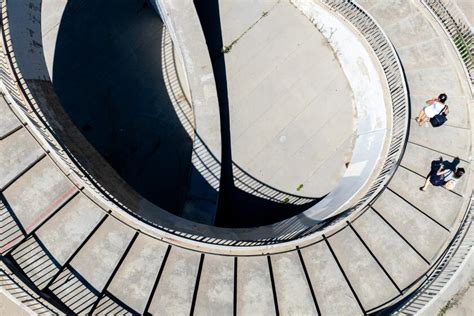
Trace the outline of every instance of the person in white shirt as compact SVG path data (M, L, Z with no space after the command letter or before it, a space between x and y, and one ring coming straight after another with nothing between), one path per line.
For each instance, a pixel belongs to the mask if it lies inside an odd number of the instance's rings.
M447 94L443 93L436 98L431 99L426 101L428 105L423 108L415 119L419 126L423 126L427 122L433 117L438 114L442 113L443 111L446 116L449 112L449 107L445 104L447 99Z

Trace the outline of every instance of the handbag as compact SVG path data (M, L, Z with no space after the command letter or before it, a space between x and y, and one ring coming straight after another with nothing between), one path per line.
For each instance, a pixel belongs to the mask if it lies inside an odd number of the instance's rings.
M438 127L444 124L447 120L446 114L444 112L447 106L445 105L444 107L437 115L433 116L430 120L431 125L434 127Z
M444 189L445 188L449 190L453 190L455 188L456 182L457 181L450 179L452 180L447 181L444 185Z

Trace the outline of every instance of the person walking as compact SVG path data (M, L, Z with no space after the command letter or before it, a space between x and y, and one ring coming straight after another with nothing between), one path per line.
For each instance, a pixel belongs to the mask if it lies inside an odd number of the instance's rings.
M428 105L423 108L419 113L415 120L419 125L419 126L423 126L426 122L431 121L432 125L435 127L442 125L446 121L446 117L449 112L449 108L446 104L447 99L447 95L445 93L441 93L437 98L433 98L426 101Z
M457 168L454 170L449 169L445 169L444 165L441 158L438 170L433 168L426 178L424 185L420 189L422 192L426 191L427 187L431 185L436 186L441 186L449 190L453 190L459 180L465 172L464 168Z

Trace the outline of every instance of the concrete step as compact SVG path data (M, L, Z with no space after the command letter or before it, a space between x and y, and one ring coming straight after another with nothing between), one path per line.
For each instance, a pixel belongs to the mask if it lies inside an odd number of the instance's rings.
M463 198L441 187L430 187L424 192L419 191L419 187L423 185L425 179L417 174L403 168L398 168L388 187L407 202L429 216L448 229L452 227L463 202Z
M158 275L168 248L167 244L163 242L141 234L137 238L107 289L107 291L137 313L142 314L144 313ZM100 303L97 307L96 312L101 312Z
M317 310L315 302L312 296L311 289L306 278L304 270L297 252L293 251L292 252L271 256L271 262L279 312L284 315L315 315L319 314Z
M126 305L121 303L118 303L116 299L112 297L107 294L105 294L100 300L95 308L92 313L94 315L133 315L133 310Z
M43 289L55 275L59 272L60 264L51 257L47 249L39 242L35 236L31 236L27 240L23 242L11 252L11 256L22 270L25 275L40 289Z
M361 216L351 224L353 228L357 233L393 280L399 289L405 289L422 274L429 269L429 264L405 240L376 213L372 210L368 210Z
M263 256L256 257L239 257L237 267L237 302L237 315L272 315L276 314L274 295L272 289L272 284L267 257Z
M84 280L80 276L76 271L67 267L61 273L47 289L59 300L76 314L85 314L91 311L93 304L98 300L100 293Z
M455 158L456 157L449 155L440 153L429 148L411 143L408 142L404 157L401 163L402 166L424 177L428 175L430 171L432 162L439 159L442 155L443 160L448 168ZM469 163L461 160L457 167L463 167L467 172L458 182L453 191L461 195L463 194L469 178Z
M0 140L1 140L8 135L17 129L21 127L21 123L20 122L10 109L3 96L4 95L0 96Z
M156 315L184 315L190 314L192 303L201 256L198 252L194 252L176 247L172 247L160 278L155 292L148 310L149 313Z
M370 253L351 228L347 227L329 238L328 237L329 244L333 250L336 258L339 262L357 296L358 296L364 309L368 311L393 298L397 297L400 293L387 275Z
M410 134L409 141L413 143L428 147L442 154L446 154L451 156L458 157L466 161L470 161L470 135L471 133L469 129L460 128L444 125L438 128L424 127L414 127L410 129Z
M104 211L82 194L79 194L70 201L56 214L47 222L37 230L36 235L41 242L53 258L61 265L65 264L99 224L105 215Z
M389 190L385 190L373 205L374 210L378 212L391 225L416 249L429 261L433 262L441 247L445 242L449 236L449 232L441 226L407 202Z
M322 315L362 315L364 311L360 307L358 302L338 265L326 243L323 241L300 250L303 258L320 311Z
M234 287L235 261L235 257L226 256L206 255L204 258L199 285L197 292L194 315L200 315L204 316L209 315L210 311L215 315L232 315L234 310Z
M0 195L0 254L2 254L18 243L24 238L24 234L18 225L14 218L14 215L9 212L2 199L2 195Z
M29 133L26 128L22 128L0 141L0 190L2 190L19 176L23 172L28 169L42 158L45 154L43 150Z
M45 157L9 186L3 193L5 198L8 203L26 232L30 232L57 210L74 195L77 193L77 188L69 180L54 164L49 157Z
M76 256L70 261L70 266L98 291L102 291L105 287L115 268L119 263L131 241L135 233L133 229L112 217L108 217L104 222L87 242Z

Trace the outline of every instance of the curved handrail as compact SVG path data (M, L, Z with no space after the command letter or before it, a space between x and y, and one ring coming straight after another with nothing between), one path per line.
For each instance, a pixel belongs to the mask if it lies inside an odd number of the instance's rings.
M17 299L29 309L38 315L42 314L55 315L66 315L57 309L48 302L37 293L30 287L22 283L18 278L16 274L8 270L7 266L2 262L0 260L0 287L1 287L12 296Z
M452 8L448 8L449 3L441 0L420 0L436 18L440 23L450 39L458 54L463 63L464 71L470 82L471 95L472 93L474 96L474 31L464 22L462 18L457 16L456 11Z
M408 94L402 67L394 48L385 34L372 18L366 12L351 1L340 1L328 0L323 2L343 16L358 29L368 42L379 59L388 82L392 103L393 125L388 154L381 171L366 194L352 207L323 223L313 224L300 223L291 219L278 223L278 228L271 233L278 232L278 236L269 236L264 238L246 240L226 239L200 235L188 232L180 231L150 221L135 212L122 203L96 181L72 154L50 126L34 98L22 76L16 61L9 30L6 2L3 0L1 9L2 19L1 26L3 39L7 53L7 57L15 79L7 84L7 88L14 96L22 94L26 99L26 106L19 97L13 100L24 113L51 148L52 152L60 157L62 162L77 175L81 182L91 189L103 200L112 203L117 207L139 220L165 232L186 239L215 245L236 246L257 246L275 244L298 239L304 237L329 225L333 225L353 212L366 209L369 202L376 198L391 178L400 161L406 145L408 120L409 115ZM22 93L15 92L17 83Z
M429 270L412 283L416 283L425 277L425 281L420 284L413 292L413 293L400 303L395 308L391 307L386 309L387 311L397 315L404 315L417 313L431 303L433 298L440 293L444 286L446 286L454 276L455 272L460 268L474 247L474 230L473 225L474 203L474 196L471 192L471 199L462 218L461 222L457 230L443 252L431 266ZM449 277L446 277L447 270Z

